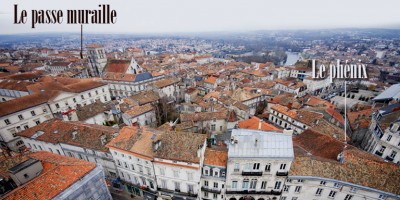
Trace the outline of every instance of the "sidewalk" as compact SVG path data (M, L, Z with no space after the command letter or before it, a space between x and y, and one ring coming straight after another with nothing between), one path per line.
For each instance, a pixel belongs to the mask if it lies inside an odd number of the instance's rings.
M143 200L143 198L139 196L136 196L132 198L130 194L126 192L117 191L113 189L110 187L109 186L109 190L113 199L114 200Z

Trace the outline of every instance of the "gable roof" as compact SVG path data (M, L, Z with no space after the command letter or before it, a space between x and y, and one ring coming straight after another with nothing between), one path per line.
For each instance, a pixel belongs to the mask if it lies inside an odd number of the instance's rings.
M130 61L128 60L110 60L106 66L105 65L104 72L122 73L125 73L128 69L130 65Z
M102 144L101 138L104 134L106 138L106 142L111 140L118 131L118 129L101 125L93 124L86 124L78 121L74 122L61 121L57 119L53 119L44 122L38 125L18 133L18 136L24 137L55 144L61 143L73 145L86 148L107 152L109 150L105 147L105 143ZM76 132L76 136L73 136L73 132Z

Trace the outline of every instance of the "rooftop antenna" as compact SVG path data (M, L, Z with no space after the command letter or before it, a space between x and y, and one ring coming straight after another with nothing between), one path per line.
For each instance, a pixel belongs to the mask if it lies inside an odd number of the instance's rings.
M82 60L83 58L83 24L81 24L81 47L80 56Z

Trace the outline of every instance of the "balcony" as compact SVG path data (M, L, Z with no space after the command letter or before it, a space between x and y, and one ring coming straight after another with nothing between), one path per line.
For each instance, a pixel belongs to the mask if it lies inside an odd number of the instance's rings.
M288 176L288 172L286 170L285 172L281 171L282 172L278 171L277 170L276 176Z
M263 174L263 172L261 171L242 171L242 176L262 176Z
M207 192L219 194L221 193L221 190L217 188L205 187L204 186L200 188L202 189L200 190Z
M394 159L394 158L387 156L386 156L385 160L391 161L391 163Z
M225 192L227 193L225 194L249 194L258 195L256 194L261 195L281 195L282 193L282 191L273 191L275 190L267 191L263 191L247 190L229 190Z
M185 193L187 192L181 192L179 189L171 190L164 188L162 188L158 187L157 190L163 193L165 193L170 194L175 196L176 195L186 197L193 197L197 198L198 195L193 193L194 192Z
M384 154L382 152L378 151L376 151L375 154L379 156L382 156Z

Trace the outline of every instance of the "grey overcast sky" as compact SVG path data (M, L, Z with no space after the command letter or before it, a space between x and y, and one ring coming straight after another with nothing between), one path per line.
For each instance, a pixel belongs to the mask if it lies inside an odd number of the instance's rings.
M66 9L98 9L98 4L110 4L111 8L117 10L117 23L109 25L84 25L85 31L90 32L125 33L160 33L185 32L232 31L241 31L287 29L348 28L400 28L400 0L394 0L278 0L274 1L270 0L139 0L49 0L1 0L0 7L0 34L51 32L79 32L81 26L66 24ZM31 28L31 9L49 9L64 10L64 20L62 24L38 25L36 29ZM24 24L13 24L14 14L14 4L18 4L19 13L23 8L28 11L28 22Z

